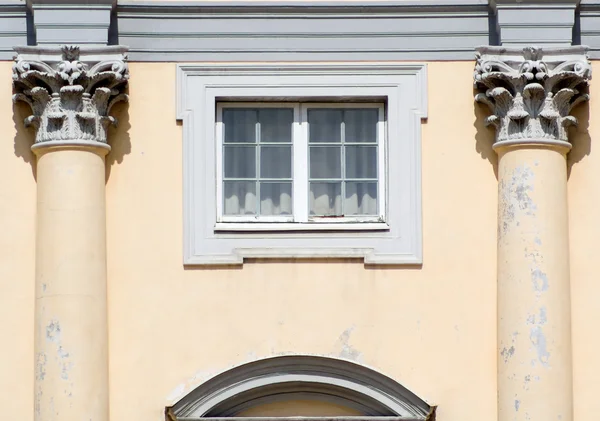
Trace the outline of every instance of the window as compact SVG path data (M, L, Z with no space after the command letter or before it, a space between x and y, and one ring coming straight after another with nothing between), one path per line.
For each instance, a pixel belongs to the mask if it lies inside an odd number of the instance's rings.
M298 223L311 224L307 229L335 229L346 223L385 222L385 128L383 103L218 103L217 108L216 139L219 152L217 172L220 176L217 192L218 213L217 228L222 230L244 228L230 223L266 223L260 227L246 225L245 229L290 229L299 228L272 223ZM370 224L366 228L375 229L376 225ZM379 228L388 227L383 223Z
M356 363L334 358L304 355L292 355L266 358L236 366L204 381L193 390L181 397L165 411L167 421L212 421L218 420L225 421L320 421L426 421L435 419L436 407L430 405L395 380L381 373ZM280 413L273 417L274 410Z
M185 265L215 265L242 264L246 258L362 258L366 264L421 264L420 127L427 110L426 65L411 63L222 63L178 64L178 92L177 113L183 127L183 260Z

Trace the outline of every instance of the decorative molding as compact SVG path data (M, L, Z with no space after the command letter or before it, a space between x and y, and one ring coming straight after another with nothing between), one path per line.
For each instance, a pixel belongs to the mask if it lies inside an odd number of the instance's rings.
M477 61L474 74L475 87L479 92L475 97L476 101L487 104L492 111L492 115L486 119L486 124L496 126L496 146L509 143L557 143L569 147L568 138L568 127L578 124L576 118L570 115L571 110L580 103L589 100L588 89L592 69L586 54L588 48L579 46L553 49L544 49L535 47L515 48L493 47L479 47L476 54Z
M589 54L591 59L600 59L600 0L581 0L579 8L579 38L580 44L589 46Z
M25 119L26 126L32 126L36 128L35 148L45 144L88 144L108 147L106 133L108 126L117 123L115 118L109 115L111 107L117 102L129 99L124 92L129 76L127 62L126 47L81 48L76 46L65 46L61 48L43 47L23 47L15 48L18 54L13 65L13 101L24 101L30 105L33 114Z
M368 2L319 0L237 1L193 1L119 1L116 9L120 43L130 47L130 59L138 61L188 61L221 62L259 61L370 61L405 60L471 60L475 46L489 43L488 19L489 9L488 0L377 0Z
M28 45L28 18L30 15L27 7L24 1L18 0L0 0L0 60L12 60L14 53L13 47L16 45Z
M201 420L212 417L233 417L253 406L283 400L312 399L330 402L355 409L365 415L361 417L350 417L351 421L398 421L397 416L402 420L428 420L435 409L404 387L392 379L376 371L355 363L333 358L301 355L303 356L280 356L256 361L233 368L206 381L180 400L167 411L171 419L182 421ZM324 421L328 418L318 418L315 420Z
M37 45L58 45L67 44L90 45L106 45L109 40L109 28L111 21L111 13L116 2L115 0L96 0L92 2L84 0L62 0L58 1L42 0L30 0L33 17L33 22L37 41Z
M242 264L246 258L362 258L366 264L422 264L421 185L421 120L427 116L427 66L419 63L337 62L333 63L237 63L180 64L177 68L177 118L183 120L184 216L184 265L215 265ZM369 232L343 231L334 233L321 231L223 232L216 229L216 157L215 120L217 100L225 98L240 100L256 99L268 101L283 98L302 100L331 100L335 98L375 98L387 102L387 133L388 175L389 179L387 195L389 230Z
M521 1L509 0L491 0L489 5L496 10L498 23L500 30L501 46L522 46L535 45L545 47L559 47L572 45L573 39L573 31L576 15L576 10L579 0L525 0Z

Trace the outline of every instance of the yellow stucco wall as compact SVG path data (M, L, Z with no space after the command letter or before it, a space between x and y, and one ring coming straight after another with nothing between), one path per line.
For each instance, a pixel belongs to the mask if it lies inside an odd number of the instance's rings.
M175 64L131 64L130 103L117 109L122 126L112 134L113 153L108 157L110 171L107 189L111 420L161 421L165 405L175 402L208 376L247 361L284 353L333 355L358 361L388 374L432 404L439 405L439 415L442 420L493 419L496 413L495 288L497 184L492 163L491 132L476 129L472 90L472 62L429 64L429 120L423 126L423 179L424 263L422 268L371 269L356 261L274 262L248 262L241 269L182 268L182 130L175 120Z
M423 208L424 262L423 267L367 268L359 261L252 261L239 268L182 268L182 150L181 127L175 120L175 63L131 63L130 103L115 109L121 125L110 133L113 150L107 160L108 275L111 421L164 421L164 409L213 374L254 359L291 352L335 356L360 362L391 376L431 404L439 405L439 420L496 419L496 199L495 154L491 151L492 132L482 127L482 117L488 111L472 102L472 62L429 63L429 120L423 124ZM0 365L0 401L6 417L33 420L33 318L35 181L29 144L33 135L20 123L27 112L25 107L13 108L10 99L11 62L0 62L0 129L5 137L0 146L0 320L4 321ZM595 274L599 261L593 240L600 235L597 210L600 205L600 161L600 156L591 152L594 138L600 138L593 102L577 111L582 122L570 160L569 190L576 419L590 418L600 410L595 394L600 364L595 357L596 327L600 314L596 298L600 290ZM600 99L600 84L592 83L592 97Z
M34 367L33 344L34 306L35 212L35 196L36 188L33 163L34 157L29 148L33 133L23 127L23 118L29 114L27 108L20 106L13 108L11 98L12 62L0 62L0 118L0 297L0 320L2 324L0 340L0 404L6 416L23 418L28 421L33 418L33 385Z
M600 61L593 61L594 78L591 82L590 91L592 101L578 108L575 114L579 119L580 125L573 140L574 147L568 158L569 178L568 182L571 250L570 255L571 271L572 327L574 379L574 419L593 418L600 410L600 402L597 398L597 393L600 387L600 362L597 357L597 347L600 342L596 333L600 319L600 308L597 298L600 294L600 283L597 276L600 271L600 249L596 243L600 235L600 151L598 143L600 139L600 79Z

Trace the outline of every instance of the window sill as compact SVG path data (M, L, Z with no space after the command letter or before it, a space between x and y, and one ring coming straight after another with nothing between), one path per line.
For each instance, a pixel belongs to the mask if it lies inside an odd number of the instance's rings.
M216 223L214 227L214 232L283 232L306 231L386 231L391 228L387 223L381 222L374 222L370 223L366 222L348 223L245 223L241 222L237 223L224 222L222 223Z

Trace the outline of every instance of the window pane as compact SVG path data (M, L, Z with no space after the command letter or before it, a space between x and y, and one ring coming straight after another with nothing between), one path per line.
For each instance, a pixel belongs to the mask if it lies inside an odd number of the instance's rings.
M225 146L224 151L224 176L227 178L256 178L256 158L255 151L256 147L252 146Z
M260 172L260 176L264 178L291 178L291 170L292 166L291 157L291 146L261 146L261 153L260 164L261 168Z
M345 128L345 142L371 142L375 143L377 140L378 109L347 109L344 116Z
M260 182L260 193L261 197L260 206L260 215L292 215L292 183L280 183Z
M377 178L377 147L373 146L366 147L360 146L347 146L345 149L345 164L346 178Z
M309 210L311 215L324 216L338 216L342 215L341 190L341 183L310 183L310 199Z
M326 179L331 178L341 178L341 147L320 147L310 146L310 178L322 178Z
M377 215L377 183L365 183L347 182L345 188L344 211L345 215Z
M257 201L256 198L256 182L235 181L237 182L224 182L224 215L252 215L256 214Z
M259 109L260 133L260 142L286 142L291 143L292 137L293 109Z
M310 109L308 112L309 142L330 142L337 143L341 142L341 133L342 111L341 109Z
M224 136L224 143L230 143L237 142L252 143L256 142L256 134L257 112L256 110L239 109L224 109L223 112Z

